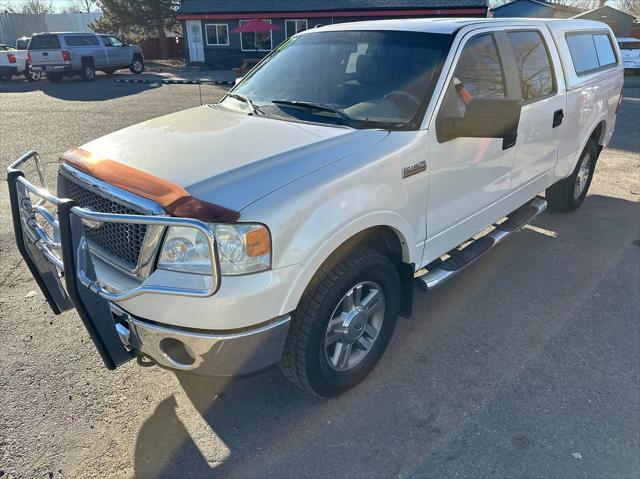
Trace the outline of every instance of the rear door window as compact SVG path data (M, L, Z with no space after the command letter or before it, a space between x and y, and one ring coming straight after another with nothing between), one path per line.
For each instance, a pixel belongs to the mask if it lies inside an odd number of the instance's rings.
M617 60L609 36L605 33L586 32L584 33L567 33L566 38L576 73L580 75L594 72L611 66L617 64Z
M519 76L523 98L523 102L531 101L551 95L555 90L553 73L549 56L547 49L539 32L535 31L513 31L508 33L508 37L514 53L516 61L516 68Z
M32 37L28 48L31 50L38 50L57 49L61 49L60 43L56 35L38 35L33 37Z

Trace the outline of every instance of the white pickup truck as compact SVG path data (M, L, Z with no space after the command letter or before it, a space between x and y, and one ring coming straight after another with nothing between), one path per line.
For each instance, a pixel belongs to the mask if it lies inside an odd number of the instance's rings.
M217 104L204 105L126 128L62 154L56 195L24 175L21 165L40 160L33 150L14 162L7 172L17 245L55 313L76 307L108 369L132 359L176 370L220 376L245 375L279 363L284 374L305 390L323 396L337 395L363 380L380 358L391 337L398 315L410 316L415 285L429 292L546 209L573 211L585 200L600 151L612 136L622 93L623 69L613 33L602 23L578 20L417 19L377 21L331 25L297 34L278 47Z
M0 44L0 80L5 81L9 81L16 75L23 75L28 81L39 81L42 73L31 70L27 51L18 50L8 45Z

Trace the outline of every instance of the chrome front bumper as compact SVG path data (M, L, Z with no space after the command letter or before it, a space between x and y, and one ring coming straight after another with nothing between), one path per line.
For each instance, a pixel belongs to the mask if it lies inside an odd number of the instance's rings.
M217 332L196 332L159 325L131 316L118 306L117 302L147 294L183 296L205 298L215 294L220 284L220 275L217 261L212 261L210 279L196 288L153 282L151 278L125 291L113 291L100 278L98 262L89 249L84 230L86 222L134 223L186 227L199 230L207 240L210 258L217 258L215 236L209 225L194 219L163 216L100 213L79 207L71 199L59 198L48 192L37 154L33 151L26 154L11 165L7 171L11 209L16 245L54 313L58 314L75 307L90 335L107 368L113 369L140 354L148 356L161 366L204 374L225 376L249 373L267 367L279 360L288 330L289 317L280 317L252 330L224 334ZM42 187L35 186L27 180L19 167L30 159L35 162Z
M127 349L136 351L152 359L156 364L167 368L211 376L235 376L249 374L263 369L276 363L280 360L290 324L290 315L282 316L255 328L232 333L191 331L159 325L133 317L123 310L111 304L117 331L120 339Z

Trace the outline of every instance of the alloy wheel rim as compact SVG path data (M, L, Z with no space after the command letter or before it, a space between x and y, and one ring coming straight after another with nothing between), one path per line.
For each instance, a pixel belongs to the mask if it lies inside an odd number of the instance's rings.
M576 199L580 197L584 191L588 182L591 166L591 156L588 152L583 158L581 162L580 168L576 176L576 179L574 185L574 198Z
M140 61L134 61L134 72L135 70L138 74L142 69L142 66Z
M30 78L35 81L40 80L41 76L41 73L39 72L31 71L30 69L29 74Z
M90 67L86 67L85 70L85 76L88 78L92 78L94 74L94 72L92 68Z
M380 285L371 281L365 281L357 284L345 294L334 309L326 330L324 342L325 358L332 369L339 371L348 371L363 361L371 351L379 335L385 315L385 298L384 293Z

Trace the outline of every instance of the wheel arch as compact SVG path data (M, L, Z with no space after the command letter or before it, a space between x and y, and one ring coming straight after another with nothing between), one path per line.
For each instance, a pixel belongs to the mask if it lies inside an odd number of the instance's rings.
M358 246L366 246L388 257L395 265L401 280L402 292L400 315L408 317L411 313L413 298L413 283L414 267L417 259L408 241L414 241L406 239L409 235L396 226L388 224L372 224L355 231L347 226L330 239L326 240L323 247L304 265L294 283L282 307L282 314L285 314L297 308L299 301L303 294L313 282L322 266L333 261L338 261L349 251Z
M603 146L605 136L606 132L606 120L602 119L592 130L592 132L587 141L591 139L595 140L597 145L601 147Z
M595 140L599 149L602 149L607 130L606 115L601 115L589 130L590 131L589 135L584 137L582 141L575 157L568 165L567 171L564 172L559 179L563 179L571 175L579 161L585 148L589 141Z

